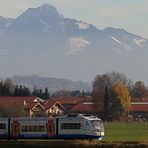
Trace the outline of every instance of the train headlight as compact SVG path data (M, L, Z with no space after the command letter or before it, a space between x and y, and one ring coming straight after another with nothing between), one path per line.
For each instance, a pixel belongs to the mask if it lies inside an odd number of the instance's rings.
M101 132L101 136L104 136L104 132Z

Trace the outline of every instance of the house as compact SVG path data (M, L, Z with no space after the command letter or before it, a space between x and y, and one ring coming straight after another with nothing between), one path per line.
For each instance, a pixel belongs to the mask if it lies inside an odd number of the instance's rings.
M53 98L50 100L57 102L58 102L64 107L63 114L65 114L69 112L70 112L70 111L73 107L79 103L84 101L84 98Z
M25 110L29 112L29 116L32 117L37 117L46 116L46 111L43 105L39 102L29 102L31 103L27 103L24 107L24 111Z
M56 116L63 115L69 113L79 113L96 115L100 117L102 117L103 113L103 107L104 107L103 103L94 103L83 98L55 98L49 99L45 101L40 98L36 97L20 97L22 96L16 97L6 97L0 96L0 116L8 117L15 116L27 116L31 117L36 116ZM131 106L130 115L131 115L136 118L143 118L148 119L148 99L132 99Z
M65 108L60 102L56 100L51 99L47 101L46 101L43 106L46 112L46 115L49 116L54 116L63 115L65 110Z
M40 103L42 107L40 107L42 113L41 114L41 115L48 116L56 116L63 115L69 113L72 108L76 105L81 102L83 102L84 99L80 98L63 98L59 97L61 98L55 98L49 99L42 103L42 104ZM31 107L31 102L30 104L29 102L30 105L28 105L29 107L27 108L27 105L26 108L24 109L28 109L30 110L30 116L37 115L34 110L36 107L32 105Z
M1 115L2 117L5 113L5 116L34 116L34 114L39 115L37 114L41 114L41 110L45 110L44 109L42 105L43 102L45 101L40 98L36 97L24 97L20 96L16 97L13 97L9 96L11 97L0 96L0 105ZM39 110L39 108L40 108L42 109ZM37 109L38 108L38 111Z
M37 116L35 117L42 116L54 116L63 115L66 110L64 106L59 102L58 103L58 99L50 99L46 101L42 100L41 98L35 97L25 97L21 96L17 97L6 97L0 96L0 116L6 116L10 117L11 116L27 116L32 117Z

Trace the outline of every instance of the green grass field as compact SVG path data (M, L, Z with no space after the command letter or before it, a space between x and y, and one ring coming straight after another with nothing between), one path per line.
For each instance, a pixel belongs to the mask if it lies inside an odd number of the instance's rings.
M104 123L105 129L105 135L104 140L107 141L148 141L148 122L142 123L122 123L118 122L120 123L114 122L116 123Z

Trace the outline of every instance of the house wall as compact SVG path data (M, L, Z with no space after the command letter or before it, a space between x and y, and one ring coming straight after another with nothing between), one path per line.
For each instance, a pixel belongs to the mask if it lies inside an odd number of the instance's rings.
M63 110L57 106L55 105L53 106L49 109L46 110L46 115L62 115L63 114Z
M130 114L135 118L133 119L139 118L148 120L148 112L143 112L137 111L135 112L130 112Z

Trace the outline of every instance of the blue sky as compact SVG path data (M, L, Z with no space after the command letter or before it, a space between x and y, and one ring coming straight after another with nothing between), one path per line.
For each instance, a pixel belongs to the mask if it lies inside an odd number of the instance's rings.
M91 24L94 24L97 28L102 29L106 27L123 28L130 32L140 35L148 39L148 28L147 30L148 22L148 0L0 0L0 16L9 17L16 17L19 15L28 8L31 7L37 7L45 3L48 3L56 7L60 13L64 15L64 17L74 18L80 20L82 20Z

